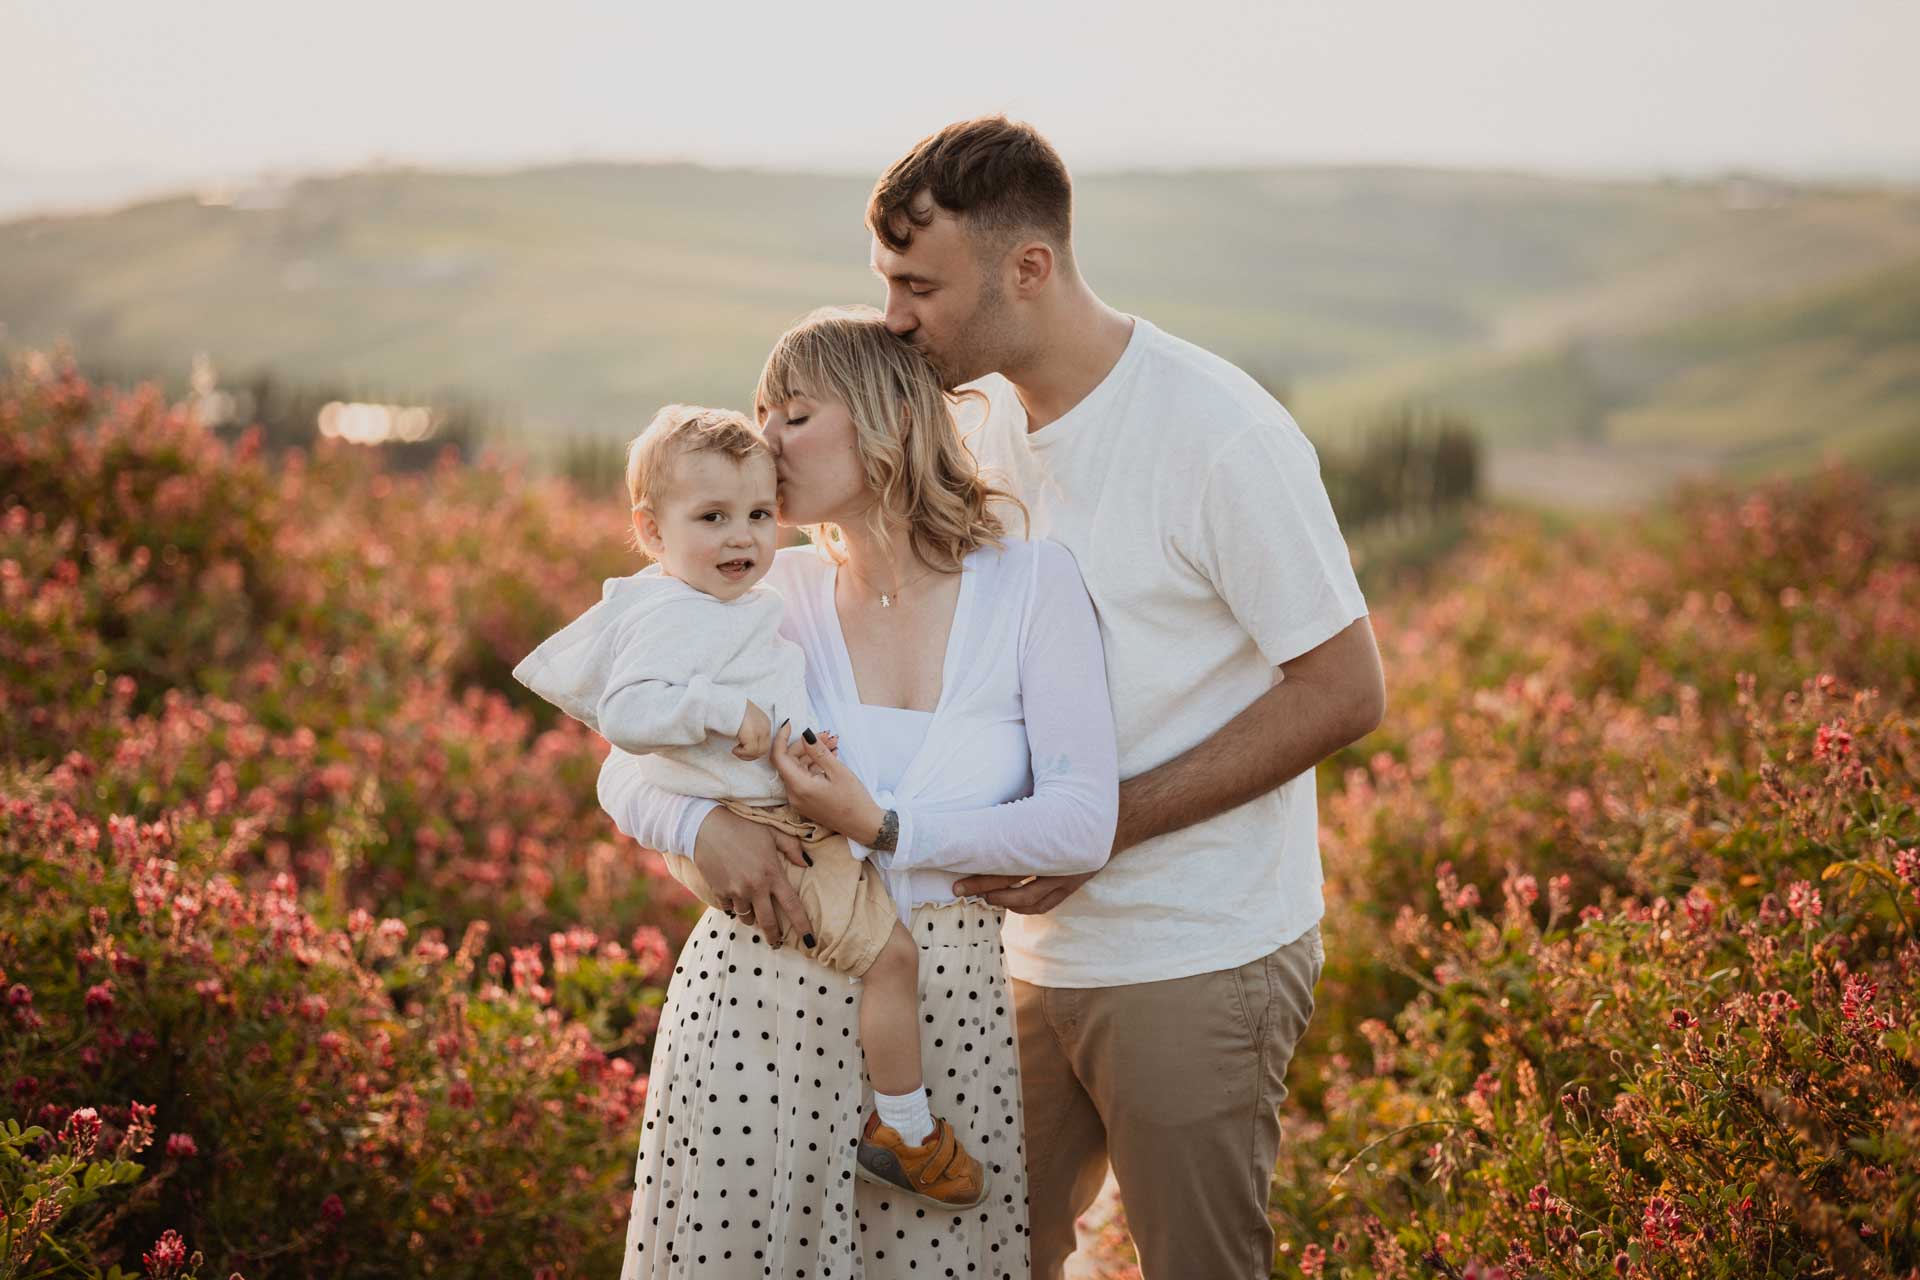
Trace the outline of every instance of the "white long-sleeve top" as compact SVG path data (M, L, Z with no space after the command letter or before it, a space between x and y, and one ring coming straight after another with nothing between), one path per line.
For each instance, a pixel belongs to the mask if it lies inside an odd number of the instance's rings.
M732 601L722 601L666 575L656 565L633 575L605 580L602 600L539 646L513 670L516 679L604 736L637 774L658 787L685 796L768 804L785 800L785 787L768 759L742 760L732 754L749 700L761 707L775 727L790 715L802 727L810 721L803 650L780 632L785 602L762 582Z
M833 598L836 567L811 547L781 550L767 579L788 602L781 632L804 650L815 727L840 732L840 757L882 805L900 815L899 841L894 852L853 851L877 865L904 919L917 905L953 901L953 881L968 874L1075 874L1100 868L1110 854L1118 810L1117 750L1097 622L1073 557L1057 543L1010 540L1003 551L986 546L967 556L944 659L941 695L917 752L892 787L881 787L872 745L858 731L860 701ZM700 825L714 806L661 789L618 753L609 756L599 778L599 800L621 830L653 848L691 856Z

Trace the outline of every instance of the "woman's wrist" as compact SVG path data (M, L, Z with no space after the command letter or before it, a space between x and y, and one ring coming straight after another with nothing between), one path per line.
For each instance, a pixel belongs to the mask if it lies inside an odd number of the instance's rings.
M881 807L875 802L869 800L861 817L858 830L854 837L859 843L869 848L886 850L892 848L892 841L883 845L878 843L890 826L897 837L897 818L892 811Z

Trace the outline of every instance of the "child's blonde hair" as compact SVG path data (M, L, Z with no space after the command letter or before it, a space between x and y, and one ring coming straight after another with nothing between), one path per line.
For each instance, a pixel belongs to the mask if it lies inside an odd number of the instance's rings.
M704 452L718 452L739 464L755 456L772 457L767 444L751 422L740 412L675 403L663 407L628 447L625 474L632 510L644 507L656 510L671 481L676 460L686 455Z
M764 367L756 393L756 417L763 421L769 410L790 400L798 389L840 401L848 407L868 488L876 495L873 523L905 528L920 559L934 569L957 573L966 555L983 544L999 546L1007 531L991 504L1004 501L1026 512L1016 497L987 483L953 421L950 397L924 356L886 328L881 313L868 306L818 308L778 340ZM808 528L809 536L838 562L846 558L843 535L831 524Z

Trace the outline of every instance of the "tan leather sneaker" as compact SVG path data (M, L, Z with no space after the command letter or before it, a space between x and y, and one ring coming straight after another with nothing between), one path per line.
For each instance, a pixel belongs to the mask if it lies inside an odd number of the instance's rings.
M863 1180L894 1189L932 1207L959 1211L977 1207L986 1198L988 1175L980 1163L963 1149L949 1123L936 1117L934 1134L924 1145L908 1145L898 1131L880 1122L878 1114L869 1114L858 1150L858 1174Z

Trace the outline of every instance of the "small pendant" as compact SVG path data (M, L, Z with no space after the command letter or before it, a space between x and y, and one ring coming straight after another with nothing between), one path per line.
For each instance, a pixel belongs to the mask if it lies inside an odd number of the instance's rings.
M883 593L880 596L880 603L883 609L891 607L892 599L890 595Z

